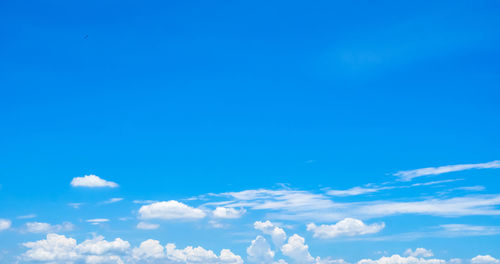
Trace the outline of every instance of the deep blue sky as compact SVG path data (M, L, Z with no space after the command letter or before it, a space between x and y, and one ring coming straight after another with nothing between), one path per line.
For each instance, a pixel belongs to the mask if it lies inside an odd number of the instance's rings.
M24 225L14 221L18 215L36 213L39 222L76 221L72 218L99 218L66 206L71 202L95 202L121 196L129 205L116 209L116 218L125 212L135 217L140 206L130 204L133 199L178 200L204 194L263 188L276 189L283 183L295 190L347 189L365 184L392 181L397 171L447 165L489 162L500 158L500 89L500 4L496 1L362 1L350 2L328 1L153 1L2 1L0 10L0 218L12 219L12 227ZM69 184L72 178L92 174L121 185L118 190L84 190L72 188ZM468 171L465 185L484 185L488 194L499 192L498 173L494 170ZM11 241L28 241L13 231L7 235L0 233L0 248ZM494 216L466 223L489 225L500 219ZM328 244L318 243L318 255L326 255ZM138 233L127 239L141 241L149 237ZM394 194L383 199L405 199L404 194ZM192 234L190 245L204 242ZM76 235L84 238L88 230L81 227ZM62 219L56 208L68 213L68 219ZM215 247L233 248L231 244L214 243ZM491 240L490 236L477 238L478 243ZM350 250L371 246L361 243ZM426 193L412 193L416 198L430 194ZM408 247L427 247L423 243ZM108 239L121 235L116 231Z

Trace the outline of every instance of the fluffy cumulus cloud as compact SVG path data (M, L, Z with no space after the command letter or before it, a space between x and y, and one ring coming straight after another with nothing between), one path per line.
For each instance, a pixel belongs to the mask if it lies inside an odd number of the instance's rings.
M275 252L271 250L269 243L267 242L265 238L261 236L257 236L251 243L251 244L247 249L248 260L253 263L265 264L272 263L274 258Z
M114 241L105 241L103 236L98 236L92 239L86 240L77 246L78 252L83 254L98 255L102 255L109 252L115 252L115 253L127 251L130 247L129 241L125 241L117 237Z
M416 248L415 250L409 249L408 248L405 252L405 255L415 257L431 257L434 255L432 251L424 248Z
M29 249L22 255L23 260L28 261L50 262L57 263L57 262L64 263L64 262L69 263L75 261L81 257L76 250L77 243L75 239L66 237L63 235L52 234L48 234L46 239L33 242L29 242L22 244Z
M297 234L292 235L294 236L289 237L288 242L282 246L281 250L284 255L288 257L295 263L305 264L310 263L314 263L315 259L311 255L309 252L309 247L305 243L305 239Z
M479 255L471 259L471 263L474 264L496 264L500 263L500 260L497 259L489 255Z
M160 243L160 242L156 240L149 239L147 240L142 242L139 247L133 249L132 252L132 258L135 260L140 260L144 261L149 262L153 261L157 259L163 259L165 256L165 252L164 248Z
M143 205L139 210L139 215L141 219L162 219L166 220L183 219L198 219L205 218L206 214L203 210L196 208L191 207L183 203L176 201L173 200L169 201L157 202L147 205Z
M82 177L77 177L73 178L71 182L71 186L76 187L87 187L91 188L106 187L114 188L118 187L118 184L114 182L105 180L95 175L86 175Z
M396 172L394 175L398 177L404 181L409 181L415 178L423 176L432 175L437 175L445 173L460 171L474 169L500 168L500 160L491 161L491 162L472 164L465 164L449 165L437 167L431 167L412 170L402 171Z
M361 220L350 218L346 218L332 225L322 225L318 226L313 223L307 224L307 230L313 232L313 237L324 238L332 238L340 236L352 236L370 234L376 233L380 231L385 227L385 223L375 223L370 225L364 224Z
M170 243L165 246L167 258L172 261L176 263L209 264L241 264L244 262L240 256L233 254L230 250L226 249L221 250L219 257L211 250L207 250L201 247L192 247L190 246L183 249L177 249L175 245Z
M279 248L283 245L286 240L287 236L286 233L282 228L275 226L272 222L268 221L262 222L257 220L254 224L254 228L261 231L262 232L267 235L271 236L273 242L277 248Z
M61 235L51 233L46 235L46 239L33 242L28 242L23 244L28 250L20 256L21 263L68 264L156 264L244 264L243 259L228 249L222 249L219 254L199 246L188 246L184 248L178 248L174 243L169 243L164 246L157 240L149 239L142 242L136 247L132 248L129 242L118 238L108 241L101 236L86 240L79 244L75 239ZM274 251L264 237L258 236L253 240L247 250L248 262L262 264L350 264L342 259L313 257L310 253L304 238L295 234L287 239L287 243ZM385 256L375 259L361 259L356 264L459 264L463 263L480 264L500 264L500 260L488 255L479 255L465 262L460 259L451 259L447 261L433 257L432 251L424 248L418 248L414 250L408 249L403 256L399 255ZM283 258L276 256L281 253Z
M6 230L10 228L11 226L11 221L7 219L0 219L0 231Z
M38 222L29 222L25 224L25 231L31 233L55 233L59 232L70 231L74 229L74 225L72 223L68 222L64 222L61 224L52 225L48 223Z
M217 207L212 213L214 218L231 219L236 219L241 217L246 211L245 209L240 209L238 210L234 208L228 207Z
M112 241L107 241L101 236L86 240L79 245L75 239L55 234L48 234L46 239L34 242L28 242L23 245L29 249L20 257L24 261L30 262L53 263L76 263L97 264L152 263L156 264L160 263L197 264L243 264L242 258L227 249L221 250L219 256L210 250L207 250L201 247L193 247L189 246L183 249L177 249L175 244L169 244L162 246L159 241L150 239L143 242L138 247L131 249L129 242L118 238Z

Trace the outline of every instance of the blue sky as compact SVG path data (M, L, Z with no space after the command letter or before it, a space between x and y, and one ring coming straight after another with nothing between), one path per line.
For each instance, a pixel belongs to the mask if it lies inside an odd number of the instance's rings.
M386 1L382 2L298 1L87 1L79 3L68 1L2 1L0 7L0 263L237 263L417 263L500 263L500 146L499 141L500 7L497 1Z

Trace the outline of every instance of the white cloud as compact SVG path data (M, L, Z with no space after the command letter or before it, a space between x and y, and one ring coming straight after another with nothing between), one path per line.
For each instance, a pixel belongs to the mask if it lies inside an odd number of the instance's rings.
M76 240L72 238L68 238L62 235L52 234L48 234L45 240L41 240L34 242L29 242L22 244L29 249L22 256L23 259L27 261L57 262L66 262L70 263L80 258L80 256L75 249L77 244Z
M349 262L348 262L343 259L322 259L318 257L317 256L315 264L349 264Z
M10 228L11 226L11 221L7 219L0 219L0 231L6 230Z
M159 228L159 224L150 223L144 222L139 222L136 227L139 229L148 230L152 230L157 229Z
M500 263L500 260L497 259L489 255L479 255L471 259L471 263L474 264L495 264Z
M344 190L331 190L327 192L328 195L335 196L353 196L365 194L370 193L374 193L384 189L391 189L391 187L379 188L367 188L361 187L357 186L359 187L354 187L350 189Z
M403 257L399 255L393 255L389 257L381 257L380 259L376 260L367 259L363 259L357 262L359 264L445 264L446 262L445 260L437 259L430 259L418 258L411 256L407 257Z
M136 260L146 260L144 261L155 259L160 259L165 257L165 251L164 247L160 244L160 242L156 240L149 239L147 240L142 242L138 248L134 248L132 251L132 257Z
M71 182L71 186L76 187L107 187L114 188L119 187L117 183L111 181L107 181L95 175L86 175L82 177L77 177L73 178Z
M63 222L62 224L52 225L48 223L38 222L27 222L25 226L25 231L31 233L55 233L59 232L70 231L74 229L74 225L72 223L68 222Z
M405 251L405 255L407 256L418 257L431 257L434 255L432 251L424 248L417 248L413 251L412 249L408 249Z
M281 250L283 254L291 259L295 263L305 264L312 263L316 260L310 255L308 245L305 244L305 239L297 234L292 235L294 236L289 237L288 243L282 246Z
M95 255L85 256L85 263L88 264L122 264L124 263L121 257L116 255L107 255L103 256Z
M458 190L465 191L481 191L485 190L485 187L483 186L478 185L476 186L467 186L459 187L451 189L449 190L452 191Z
M85 204L83 203L69 203L67 204L75 209L79 209L80 207L81 206Z
M201 247L193 247L189 246L183 249L177 249L175 244L170 243L165 246L166 250L167 258L175 262L183 263L202 264L220 264L242 264L243 262L240 256L233 254L230 250L226 249L221 250L220 257L219 257L211 250L207 250Z
M200 209L191 207L187 205L177 201L172 200L166 202L164 201L142 206L139 210L139 214L140 218L145 219L162 219L166 220L179 219L200 219L205 217L207 215Z
M101 255L111 252L124 252L130 248L130 245L128 241L125 241L117 237L114 241L106 241L103 236L98 236L92 239L86 240L80 244L76 247L77 251L82 254Z
M245 209L241 209L239 210L229 207L217 207L212 213L214 218L231 219L236 219L241 217L246 211Z
M271 249L269 244L264 237L260 236L257 236L251 243L251 245L246 249L249 261L254 263L265 264L272 263L274 258L275 253Z
M30 214L26 215L22 215L17 217L17 219L31 219L36 217L38 215L34 214Z
M151 204L159 201L153 200L133 200L133 203L136 204Z
M460 171L474 169L500 168L500 160L496 160L490 162L474 164L465 164L451 165L436 167L431 167L412 170L400 171L393 174L398 177L404 181L410 181L415 178L428 175L437 175L445 173Z
M348 217L363 219L375 218L400 214L416 214L446 216L487 215L500 215L500 194L488 195L471 195L448 198L438 198L414 199L410 201L402 201L378 200L358 202L335 202L325 194L318 194L307 191L299 191L286 189L282 190L273 190L259 189L219 194L211 194L211 196L228 198L226 201L212 202L206 203L202 206L220 206L236 208L244 207L250 210L267 211L266 217L274 220L309 221L338 221Z
M89 219L85 221L94 225L97 225L101 223L109 222L109 219L103 218L99 218L95 219Z
M332 238L340 236L352 236L370 234L376 233L380 231L385 227L385 223L376 223L369 225L367 225L360 220L351 218L346 218L332 225L323 225L317 226L313 223L307 224L307 230L313 232L313 237L324 238Z
M287 236L285 232L282 228L276 226L268 220L264 222L258 221L257 220L254 224L254 228L261 231L262 232L267 235L270 235L276 247L279 248L285 243Z
M123 200L123 198L109 198L111 199L101 202L104 204L109 204L119 202Z
M493 235L500 234L500 226L480 226L476 225L456 224L444 224L446 225L441 225L440 228L442 228L444 233L453 236L461 236L482 235Z
M402 202L380 201L371 202L363 204L359 204L351 213L355 215L367 217L376 217L400 214L420 214L446 216L482 215L500 215L500 210L496 209L495 206L500 204L500 195L478 195L476 196L472 196L458 197L446 199L430 199L412 202Z
M22 244L29 249L20 257L25 261L29 262L31 261L47 263L79 263L83 261L87 264L97 264L112 263L116 264L131 263L167 263L212 264L243 264L242 258L227 249L221 250L219 256L212 251L199 247L193 247L189 246L183 249L177 249L175 244L167 244L164 248L158 241L150 239L142 242L139 247L130 250L130 243L119 238L112 241L107 241L101 236L86 240L79 245L75 239L55 234L48 234L46 239L34 242L29 242Z

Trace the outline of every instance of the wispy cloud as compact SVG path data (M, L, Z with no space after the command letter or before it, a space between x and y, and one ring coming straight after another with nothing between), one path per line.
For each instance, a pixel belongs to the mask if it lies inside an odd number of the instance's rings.
M111 199L101 202L104 204L109 204L119 202L123 200L125 198L109 198Z
M369 188L361 187L357 186L346 190L331 190L326 193L332 196L341 196L339 197L346 196L353 196L365 194L378 192L382 190L392 189L396 187L381 187Z
M327 195L342 197L376 193L385 190L402 189L415 187L436 185L440 184L453 182L462 180L464 179L449 179L447 180L435 181L416 183L409 185L400 185L378 186L364 187L358 186L345 190L331 190L327 191Z
M103 223L108 222L111 220L104 218L98 218L94 219L89 219L85 221L94 225L97 225Z
M67 231L70 231L74 229L74 225L72 223L68 222L64 222L61 224L52 225L52 224L40 222L30 222L25 225L24 231L30 233L50 233L55 232L55 233Z
M445 173L475 169L500 168L500 160L496 160L491 162L472 164L465 164L449 165L437 167L431 167L412 170L400 171L393 174L395 176L399 177L400 180L405 181L410 181L415 178L430 175L437 175Z
M34 214L30 214L26 215L22 215L17 217L17 219L31 219L36 217L38 215Z
M69 206L75 208L73 209L78 209L83 205L86 203L68 203Z
M418 214L451 217L471 215L500 215L500 211L497 207L500 203L500 195L475 195L447 198L438 198L434 197L424 198L406 198L412 200L406 201L377 200L358 202L335 202L326 194L295 190L277 190L257 189L211 195L228 199L222 201L205 203L204 207L217 206L223 206L229 208L244 208L266 212L268 217L277 220L312 221L337 221L349 217L364 219L404 214Z

